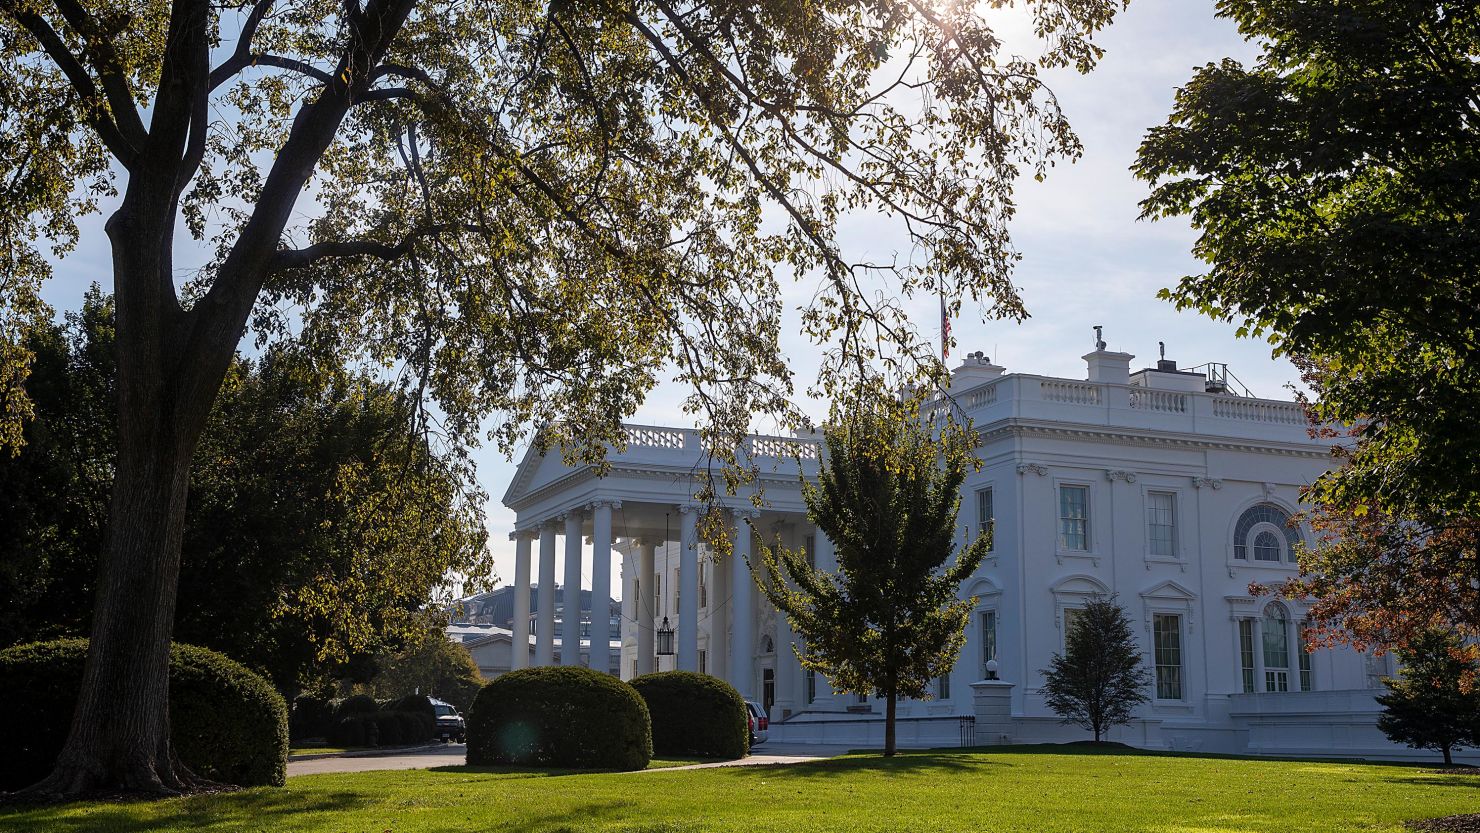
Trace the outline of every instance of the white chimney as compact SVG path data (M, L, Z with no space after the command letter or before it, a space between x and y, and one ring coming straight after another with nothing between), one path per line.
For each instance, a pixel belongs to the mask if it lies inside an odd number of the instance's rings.
M967 390L1001 377L1006 369L1002 366L993 364L983 351L966 354L962 364L952 370L950 390L956 392Z

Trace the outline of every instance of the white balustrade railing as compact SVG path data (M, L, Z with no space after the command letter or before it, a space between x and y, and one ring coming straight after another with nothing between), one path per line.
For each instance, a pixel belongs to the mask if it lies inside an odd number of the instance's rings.
M1132 408L1171 413L1186 413L1188 409L1188 395L1180 392L1133 388L1129 391L1129 403Z
M820 449L816 442L792 438L763 436L752 436L750 440L750 455L754 457L791 458L814 461L820 459Z
M1307 420L1302 407L1292 403L1280 403L1233 397L1216 396L1212 400L1212 412L1215 417L1229 419L1294 425L1305 424Z
M1101 401L1101 390L1099 384L1056 380L1040 380L1041 398L1046 401L1083 405L1099 405Z
M681 429L635 426L626 426L625 431L628 448L649 448L683 450L686 446L685 439L685 431Z
M961 405L966 411L975 410L996 403L998 395L996 384L988 384L967 391L960 398Z

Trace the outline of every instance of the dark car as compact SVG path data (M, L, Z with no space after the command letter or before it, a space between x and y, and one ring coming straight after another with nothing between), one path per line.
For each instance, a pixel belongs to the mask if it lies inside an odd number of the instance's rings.
M430 699L436 715L436 735L443 742L449 742L466 743L466 728L464 719L452 705L434 698Z

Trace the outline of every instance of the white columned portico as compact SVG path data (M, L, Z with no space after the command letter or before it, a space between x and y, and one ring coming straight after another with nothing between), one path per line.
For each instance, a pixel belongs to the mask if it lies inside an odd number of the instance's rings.
M753 639L755 630L754 603L755 584L750 570L752 529L749 520L759 515L753 510L742 510L735 513L735 535L733 543L731 563L732 629L731 652L729 671L731 683L745 699L756 700Z
M689 504L678 507L681 513L680 578L679 598L681 604L677 637L677 670L698 672L698 643L699 575L697 521L698 508Z
M516 543L515 558L515 573L510 667L513 671L526 667L529 662L529 634L531 569L531 531L521 530L511 534Z
M635 605L637 620L637 673L641 675L655 672L655 648L654 644L656 607L657 601L654 582L656 570L656 544L646 537L638 541L638 563L636 581Z
M591 646L589 664L591 668L602 673L609 673L611 665L611 643L610 619L611 595L612 510L622 505L616 501L597 501L593 507L592 537L593 547L592 578L592 618L590 642Z
M580 510L573 509L565 515L565 580L562 599L563 603L561 639L562 644L560 665L581 665L580 636L580 600L583 548L581 531L582 519Z
M540 554L535 665L546 666L553 664L554 617L556 573L555 567L556 545L556 528L553 521L547 521L540 526Z

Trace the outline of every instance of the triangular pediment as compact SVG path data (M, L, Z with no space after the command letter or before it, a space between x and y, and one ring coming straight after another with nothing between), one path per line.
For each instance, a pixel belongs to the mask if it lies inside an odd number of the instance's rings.
M1196 599L1196 594L1184 586L1173 580L1166 580L1140 593L1143 598L1150 599L1176 600L1189 602Z

